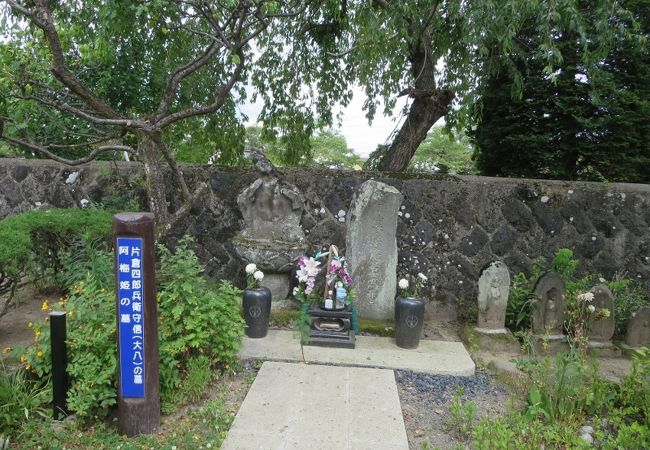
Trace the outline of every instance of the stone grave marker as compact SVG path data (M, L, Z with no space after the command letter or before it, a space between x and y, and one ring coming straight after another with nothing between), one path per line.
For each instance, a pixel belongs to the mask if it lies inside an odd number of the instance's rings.
M589 322L588 326L590 343L608 343L612 338L615 330L614 307L613 294L605 284L598 284L589 291L595 295L591 303L596 308L596 312L602 309L608 309L610 313L608 317L596 320L592 317Z
M304 197L297 188L274 177L264 177L256 180L237 197L237 203L246 224L240 234L231 240L237 253L245 262L255 263L266 274L260 285L270 288L272 295L272 299L275 304L288 298L290 282L290 273L294 266L295 260L306 252L305 237L300 222L304 206Z
M396 235L398 211L403 198L402 194L394 187L372 180L363 183L353 198L347 219L346 255L357 292L356 303L360 317L384 320L393 318L396 287L397 246Z
M533 331L535 335L542 336L548 335L555 337L560 337L564 336L563 329L564 314L565 308L566 290L564 282L559 274L550 271L539 279L534 290L534 295L536 302L532 319Z
M501 262L494 262L486 269L485 269L479 279L478 286L478 305L479 313L478 318L477 331L492 334L499 334L509 332L505 327L505 318L510 286L510 275L507 266Z
M650 345L650 307L644 307L634 313L633 314L629 322L625 342L626 346L633 348L642 347L640 346Z

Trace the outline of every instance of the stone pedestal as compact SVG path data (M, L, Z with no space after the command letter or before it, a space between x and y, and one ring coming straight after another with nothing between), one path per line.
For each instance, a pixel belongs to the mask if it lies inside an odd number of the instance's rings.
M308 345L330 347L355 348L355 335L351 324L352 310L347 308L340 310L325 310L318 305L312 303L308 311L310 323L310 332Z

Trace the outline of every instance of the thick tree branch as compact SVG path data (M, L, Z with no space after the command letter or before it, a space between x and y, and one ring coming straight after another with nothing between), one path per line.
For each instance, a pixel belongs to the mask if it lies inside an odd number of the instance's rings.
M134 154L136 153L135 149L125 145L113 144L109 144L95 148L87 155L81 158L74 160L67 159L59 156L49 151L50 146L44 146L31 142L9 136L1 135L0 139L10 144L28 149L39 153L55 161L71 166L77 166L94 160L98 154L109 151L123 151Z
M238 55L240 60L227 83L219 87L216 93L215 100L212 104L200 107L189 108L169 115L154 123L154 125L161 130L174 123L181 120L196 116L213 113L219 110L224 104L236 82L239 81L244 67L245 56L240 48Z
M169 148L162 139L160 135L156 133L152 138L162 153L164 158L167 162L171 169L174 177L180 186L182 191L183 199L186 202L191 199L191 195L187 185L178 165Z
M60 101L52 101L31 95L25 96L16 95L15 98L26 100L31 100L44 105L57 109L57 110L71 113L89 122L97 125L118 126L133 128L146 128L150 127L146 123L141 121L122 118L123 119L106 119L97 117L89 113L67 103Z
M113 119L119 119L123 117L89 89L67 68L63 51L58 33L53 23L47 0L35 0L35 9L31 10L24 7L13 0L5 0L13 9L27 16L36 26L42 30L49 47L53 60L51 71L58 80L75 94L80 99L99 114L105 117Z
M164 240L175 224L187 214L193 206L196 201L208 191L208 186L206 182L201 182L195 191L191 196L163 225L163 227L156 228L156 240L159 241Z
M218 51L220 47L216 42L213 42L202 54L189 63L177 69L169 79L161 100L156 116L154 120L157 121L164 117L168 113L171 102L181 81L188 76L195 72L209 62L209 61Z

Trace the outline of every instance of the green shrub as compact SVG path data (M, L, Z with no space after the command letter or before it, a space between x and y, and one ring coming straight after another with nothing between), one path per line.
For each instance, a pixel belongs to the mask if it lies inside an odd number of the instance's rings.
M599 414L610 407L614 398L614 387L600 379L596 364L587 365L579 352L571 351L557 356L554 360L547 358L543 359L530 371L533 383L528 396L529 405L526 414L531 418L539 418L551 422L566 419L574 415Z
M240 291L226 281L214 288L200 275L201 269L195 254L189 247L191 238L183 238L175 254L161 246L158 305L159 321L161 402L165 402L169 398L184 400L179 394L182 381L189 375L192 388L188 395L195 398L199 385L205 386L206 366L228 367L236 356L244 330L239 308ZM116 404L116 345L115 294L112 280L106 286L107 278L91 272L81 281L70 288L68 296L51 305L44 303L42 308L68 311L68 352L71 387L68 393L68 408L80 416L99 415L105 414L110 406ZM45 323L37 323L32 325L36 340L21 359L27 369L44 378L50 374L49 329ZM103 251L92 251L95 263L83 263L105 268L112 267L112 253ZM194 361L190 368L189 361Z
M226 367L236 358L244 328L244 322L241 316L239 302L242 292L227 281L222 281L216 289L211 289L206 279L201 276L202 270L195 254L190 247L192 239L186 236L180 242L174 254L163 246L159 246L161 268L159 274L160 341L160 365L162 392L171 392L178 388L181 380L179 368L192 356L207 355L214 364Z
M111 213L100 209L88 208L90 209L57 209L34 211L19 214L0 220L0 277L11 281L4 285L4 292L28 274L32 280L39 284L53 283L58 287L62 287L58 278L62 269L61 255L72 242L84 236L92 240L102 240L108 243L111 233Z
M83 280L70 288L68 296L53 305L43 304L44 309L66 310L67 316L68 371L71 383L68 393L68 408L82 416L95 412L105 413L111 405L116 404L116 348L115 293L106 286L101 285L92 273ZM43 379L51 374L51 362L49 336L49 326L44 323L37 323L32 325L36 342L27 349L24 356L26 367Z
M614 296L615 339L623 340L627 332L628 325L633 313L646 306L650 306L650 300L646 294L644 287L640 282L626 278L621 278L607 283Z
M627 330L627 324L633 312L650 304L644 288L638 281L622 278L606 282L597 273L589 274L580 278L575 277L576 270L579 265L579 260L575 259L573 253L570 249L563 248L558 250L550 263L544 257L536 258L530 277L521 272L513 278L506 311L506 326L513 331L521 331L528 330L531 325L532 315L535 304L533 294L536 283L543 274L549 271L554 271L561 275L565 283L567 291L567 319L576 308L577 294L588 292L592 287L600 282L604 282L614 294L614 310L616 326L615 338L623 339Z

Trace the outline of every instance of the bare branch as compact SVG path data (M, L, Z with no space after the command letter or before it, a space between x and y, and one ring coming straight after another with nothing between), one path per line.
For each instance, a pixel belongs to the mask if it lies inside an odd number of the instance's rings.
M98 154L109 151L124 151L130 153L135 154L136 150L129 146L114 144L110 144L98 147L94 149L87 155L81 158L74 160L67 159L59 156L49 151L50 146L45 146L8 136L2 135L0 138L1 139L15 146L26 148L44 155L53 160L70 166L77 166L92 161Z
M15 98L26 100L31 100L58 110L68 112L73 114L96 125L119 126L133 128L146 128L150 127L146 123L141 121L122 118L120 119L105 119L94 116L89 113L67 103L60 101L52 101L31 95L25 96L15 95Z

